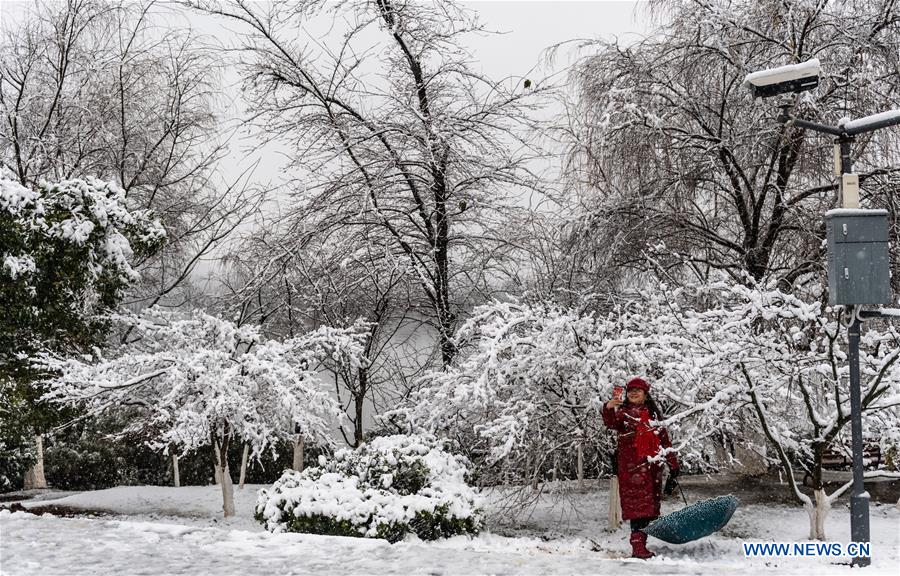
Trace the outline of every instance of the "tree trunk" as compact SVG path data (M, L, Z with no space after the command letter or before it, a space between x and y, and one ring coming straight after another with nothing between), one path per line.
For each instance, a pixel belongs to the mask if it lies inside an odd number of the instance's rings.
M245 481L249 452L249 445L245 443L243 451L239 480L239 489L243 490Z
M577 450L577 469L578 489L584 489L584 467L583 448L583 444L579 443Z
M235 515L234 496L233 485L228 466L227 465L220 470L222 481L221 485L223 498L223 511L225 518L230 517Z
M293 446L293 463L292 468L298 472L302 472L304 468L304 439L302 436L298 435L294 441Z
M180 487L179 459L178 454L173 452L172 457L173 473L174 487Z
M365 399L368 390L368 367L360 367L358 371L359 381L358 389L354 395L354 412L355 416L354 427L354 442L356 448L363 443L364 436L363 421L363 414Z
M609 485L608 512L608 530L613 531L618 529L622 522L622 515L618 476L611 476Z
M815 489L814 496L815 504L808 504L804 505L809 517L810 527L809 538L817 540L826 540L825 529L825 521L830 510L830 502L823 488Z
M223 500L223 514L227 518L235 515L234 495L233 484L227 459L227 453L229 442L228 434L220 445L216 444L217 461L216 470L217 475L221 480L220 485L221 485Z
M36 455L36 462L26 473L24 481L24 489L46 489L47 485L44 470L43 442L41 434L35 435Z
M214 481L216 485L222 485L222 475L221 462L220 447L217 441L214 445L215 460L214 463Z

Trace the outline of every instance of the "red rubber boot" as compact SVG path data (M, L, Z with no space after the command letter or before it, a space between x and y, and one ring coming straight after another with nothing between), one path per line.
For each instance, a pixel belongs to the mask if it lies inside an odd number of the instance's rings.
M632 557L636 558L647 559L653 557L654 553L650 551L646 548L647 535L641 531L633 531L631 534L630 541L633 550Z

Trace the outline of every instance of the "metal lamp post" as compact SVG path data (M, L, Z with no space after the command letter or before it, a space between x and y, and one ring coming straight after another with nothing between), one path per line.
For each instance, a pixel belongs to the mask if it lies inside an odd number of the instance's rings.
M846 295L829 291L832 304L843 304L851 306L852 320L848 328L848 354L850 386L853 485L850 498L851 520L851 541L856 542L870 542L869 495L864 486L863 444L861 414L861 388L859 362L859 346L862 318L883 317L879 312L856 310L852 307L867 304L891 304L889 265L887 248L888 230L886 211L865 210L843 218L843 235L848 235L847 222L857 221L864 229L868 246L853 249L860 255L867 249L869 257L880 248L881 257L876 270L869 269L870 274L852 278L847 267L842 269L849 281ZM856 135L899 124L900 114L877 115L839 126L828 126L790 117L784 108L780 119L800 127L835 135L841 182L841 202L844 209L858 209L858 178L852 175L851 147ZM835 263L834 253L839 250L835 242L829 242L829 287L834 286L842 271ZM871 557L861 556L853 559L853 565L866 566L871 563ZM876 222L862 223L873 218L860 218L863 212L875 218ZM828 214L833 220L837 214ZM838 224L830 221L831 228Z
M791 104L782 105L779 121L835 136L837 173L840 179L841 210L830 211L826 216L828 236L830 304L850 305L852 320L848 329L853 479L851 498L851 538L853 542L870 542L869 496L864 487L863 445L861 415L861 389L859 363L859 344L862 319L889 316L877 311L863 311L854 307L866 304L887 304L891 302L889 269L887 212L879 210L859 210L858 178L852 172L851 147L856 135L900 124L900 109L870 116L836 126L825 125L793 117L789 112ZM749 74L745 80L755 96L766 97L809 90L817 86L820 71L818 59L807 62ZM868 566L872 558L860 556L853 559L853 565Z

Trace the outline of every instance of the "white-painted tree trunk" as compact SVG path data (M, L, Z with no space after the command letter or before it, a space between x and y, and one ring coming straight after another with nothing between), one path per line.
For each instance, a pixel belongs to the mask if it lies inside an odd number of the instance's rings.
M223 500L223 508L224 516L227 518L235 515L234 494L233 485L229 469L226 464L224 468L217 466L217 471L220 478L222 479L221 484Z
M36 463L25 473L24 485L25 489L43 489L47 488L47 484L44 471L44 464L43 443L42 434L35 435L36 453Z
M305 445L303 437L298 435L293 442L293 459L292 468L298 472L302 472L304 468L304 451Z
M803 505L807 512L809 519L809 538L817 540L826 540L825 529L825 521L830 511L831 501L825 493L824 489L819 489L814 492L815 501Z
M215 447L214 477L215 485L222 485L222 475L221 464L220 447L218 443L216 443L214 447Z
M243 451L239 480L239 489L243 490L245 481L249 452L249 445L245 443Z
M614 531L618 529L622 522L622 516L621 503L619 489L619 484L617 476L610 477L608 516L608 529Z
M225 435L221 443L213 439L215 454L215 475L219 481L221 487L223 500L223 514L227 518L235 515L234 494L233 484L230 472L227 453L230 439L230 429Z
M180 487L179 459L177 453L173 452L172 457L173 473L174 487Z

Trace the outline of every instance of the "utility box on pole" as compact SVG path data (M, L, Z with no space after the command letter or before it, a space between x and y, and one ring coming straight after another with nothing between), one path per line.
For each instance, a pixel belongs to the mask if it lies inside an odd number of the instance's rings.
M826 212L826 225L828 260L829 301L830 305L860 305L871 304L882 305L891 303L890 264L888 245L889 235L888 214L886 210L837 209Z

